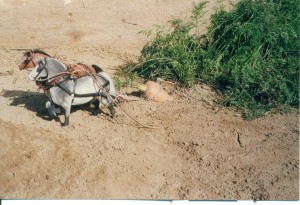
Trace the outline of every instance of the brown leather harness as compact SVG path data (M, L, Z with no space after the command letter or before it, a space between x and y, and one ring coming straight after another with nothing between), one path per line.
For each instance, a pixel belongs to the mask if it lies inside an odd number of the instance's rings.
M36 84L38 85L41 90L42 88L44 92L47 93L49 92L50 88L57 86L59 87L71 96L78 97L90 97L99 96L106 97L101 91L107 87L110 83L109 80L102 75L98 73L97 76L102 78L105 82L100 88L99 86L99 92L96 93L78 94L75 93L77 82L77 76L75 79L71 72L67 70L66 72L59 73L59 74L50 78L42 79L41 80L37 79L41 72L45 69L47 73L46 65L47 64L40 60L38 69L37 70L38 73L34 79L36 80ZM63 83L68 80L73 80L73 81L75 85L73 91L71 91L63 85ZM95 74L91 74L93 78Z

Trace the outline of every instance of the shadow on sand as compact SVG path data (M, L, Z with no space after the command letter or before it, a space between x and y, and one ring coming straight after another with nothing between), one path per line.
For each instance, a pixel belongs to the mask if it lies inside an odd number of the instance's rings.
M28 110L33 112L37 114L35 115L42 118L42 119L50 121L54 119L53 117L49 116L48 110L47 110L45 106L46 102L50 99L43 93L33 92L29 91L15 90L6 90L1 93L2 97L8 98L13 101L10 104L10 106L23 106ZM83 109L91 112L92 109L90 108L89 104L83 104L85 105L76 106L72 106L71 111L71 113ZM64 114L63 110L62 108L62 112L59 114ZM60 119L56 119L54 120L58 120Z
M25 108L29 110L34 112L39 113L45 108L45 104L48 99L46 95L42 93L33 92L29 91L11 90L6 90L0 94L2 95L2 96L11 100L10 106L20 106L24 105Z
M11 100L10 106L23 106L28 110L34 112L37 116L42 118L46 120L51 120L54 118L51 118L48 114L46 107L45 109L45 104L48 100L48 98L45 94L41 93L28 91L14 90L6 90L0 94L2 95L2 96Z

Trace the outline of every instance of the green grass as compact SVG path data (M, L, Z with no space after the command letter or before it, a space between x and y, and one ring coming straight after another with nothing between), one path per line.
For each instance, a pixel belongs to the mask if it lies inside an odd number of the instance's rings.
M187 19L176 18L170 21L170 28L157 25L155 29L141 32L150 37L150 42L142 49L140 61L134 68L134 72L145 78L154 79L158 77L179 82L184 86L193 87L196 78L200 78L223 93L223 105L237 108L242 111L246 119L251 119L262 115L272 109L285 109L289 107L299 105L299 20L300 0L242 0L230 11L219 10L212 16L210 27L206 35L199 35L199 29L203 26L199 23L205 8L205 2L195 4L191 17Z

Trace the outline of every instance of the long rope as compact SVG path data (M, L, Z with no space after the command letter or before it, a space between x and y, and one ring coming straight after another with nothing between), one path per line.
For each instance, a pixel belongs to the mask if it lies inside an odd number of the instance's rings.
M141 126L137 127L138 128L147 128L154 129L163 128L163 126L153 125L146 125L143 123L142 123L129 114L115 98L114 100L111 96L104 88L97 79L95 74L91 72L87 69L83 68L86 67L83 65L82 69L87 72L90 77L91 77L98 87L101 92L102 90L102 92L108 99L110 101L118 107L123 113L126 117L131 119L135 122Z

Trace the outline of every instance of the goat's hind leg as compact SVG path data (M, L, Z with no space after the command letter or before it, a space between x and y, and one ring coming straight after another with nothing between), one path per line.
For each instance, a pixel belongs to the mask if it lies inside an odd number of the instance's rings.
M99 98L95 98L91 103L94 105L94 109L92 111L92 115L97 116L99 113L100 106L100 102Z
M112 101L105 97L103 97L101 101L102 101L104 105L108 106L108 108L110 112L112 118L113 118L117 115L116 114L114 107L114 103Z
M111 116L113 119L116 115L116 113L114 107L114 103L109 99L107 99L108 105L108 107L110 111ZM116 98L112 96L113 100Z
M108 106L108 107L110 111L111 116L113 119L116 115L116 113L112 102L110 102Z

